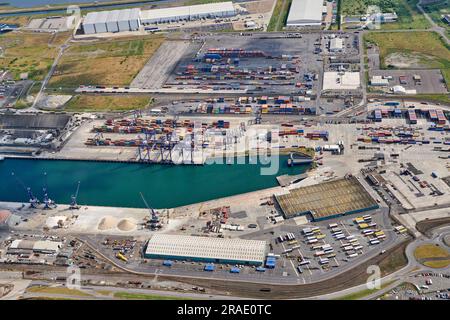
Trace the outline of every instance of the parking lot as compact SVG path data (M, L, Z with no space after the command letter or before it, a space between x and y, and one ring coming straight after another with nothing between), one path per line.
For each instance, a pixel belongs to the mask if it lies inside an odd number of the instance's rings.
M381 76L387 78L389 81L389 87L400 86L404 87L407 90L416 90L418 94L432 93L439 94L446 93L448 92L441 72L439 69L433 69L429 70L371 70L369 73L369 77L376 76ZM381 87L372 87L378 89Z

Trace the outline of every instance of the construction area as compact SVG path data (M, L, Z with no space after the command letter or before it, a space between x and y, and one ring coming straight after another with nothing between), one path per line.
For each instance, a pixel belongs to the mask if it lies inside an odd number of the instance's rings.
M317 221L334 218L339 216L377 209L378 205L359 182L356 177L348 177L311 186L290 190L288 195L275 195L275 198L286 218L292 218L300 215L311 214L313 221Z

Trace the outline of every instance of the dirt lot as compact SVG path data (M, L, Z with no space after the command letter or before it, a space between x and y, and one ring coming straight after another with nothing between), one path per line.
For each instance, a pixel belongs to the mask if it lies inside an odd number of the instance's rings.
M110 40L92 43L83 43L73 44L65 53L56 69L55 73L50 82L49 87L76 88L80 85L128 85L162 43L165 37L159 36L151 37L115 40Z
M0 37L0 69L9 69L13 75L15 79L19 79L20 73L28 72L29 78L35 80L42 80L50 68L58 52L58 46L64 42L68 38L68 33L64 33L57 35L46 33L16 32L11 32Z

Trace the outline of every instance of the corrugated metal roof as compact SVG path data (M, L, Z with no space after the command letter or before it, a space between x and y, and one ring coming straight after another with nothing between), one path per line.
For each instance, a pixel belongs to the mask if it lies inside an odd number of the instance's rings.
M33 251L58 251L62 245L61 242L52 241L44 240L39 241L25 240L15 240L10 244L10 249L35 250Z
M321 23L322 19L323 7L323 0L293 0L291 6L288 17L287 21L287 25L303 24L314 23Z
M119 22L124 21L128 21L129 19L130 13L130 9L126 9L124 10L120 10L120 13L118 19Z
M235 9L232 2L221 2L219 3L212 3L199 5L189 6L176 7L172 8L166 8L150 10L143 10L141 13L141 20L152 19L158 19L182 16L201 15L214 14L231 11L235 11Z
M266 241L250 240L245 240L236 238L232 239L202 237L178 235L156 234L149 240L145 253L148 255L156 255L171 256L191 258L216 259L239 261L259 262L263 262L265 255L266 245Z
M141 10L138 8L134 8L132 9L128 9L108 11L104 11L92 12L87 14L84 20L84 24L88 24L103 23L119 21L137 20L140 18Z
M106 22L108 23L113 22L117 22L120 14L120 10L116 10L112 11L109 11L108 16L107 14Z
M92 12L87 14L84 20L84 24L92 24L96 22L98 16L98 12Z

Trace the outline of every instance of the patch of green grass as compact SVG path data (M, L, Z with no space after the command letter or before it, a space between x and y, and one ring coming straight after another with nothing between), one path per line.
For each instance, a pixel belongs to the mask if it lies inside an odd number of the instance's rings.
M445 259L447 260L439 260L427 261L423 263L425 266L433 268L444 268L450 265L450 259Z
M11 32L0 37L0 47L2 48L0 58L0 69L8 70L12 73L15 80L19 79L21 73L28 72L29 79L34 80L43 80L45 76L48 72L58 52L58 46L70 33L63 33L55 40L52 34L45 33L23 32Z
M431 244L425 244L416 248L414 252L414 255L416 259L438 258L445 258L450 257L450 255L447 250L437 245Z
M91 295L79 290L66 288L67 287L57 287L37 286L33 286L28 288L27 287L27 292L39 293L58 294L62 295L81 296L86 297L91 296Z
M368 6L373 5L378 5L383 12L394 12L398 0L340 0L344 3L342 5L343 15L355 15L366 14Z
M110 40L98 42L94 44L72 44L70 48L66 50L57 67L49 83L49 88L59 88L74 89L82 85L128 85L163 42L165 37L159 35L136 39L136 38L116 40Z
M417 98L422 100L440 103L446 104L450 104L450 95L446 94L417 94L419 95L415 95L414 98Z
M272 31L279 31L283 30L283 29L286 24L287 19L292 1L293 0L277 0L275 7L273 12L268 26L267 31L271 32Z
M440 35L434 32L424 32L403 32L381 33L373 32L366 35L365 40L375 44L380 48L380 59L383 67L386 68L385 61L386 57L393 53L403 53L420 56L422 64L430 68L436 68L441 70L447 85L450 84L450 46L446 44Z
M397 29L426 29L431 27L431 25L424 15L419 11L416 5L419 0L396 0L397 4L395 10L398 16L398 21L393 23L388 23L382 24L382 29L386 29L390 30Z
M142 294L123 292L117 292L113 294L115 298L123 299L140 300L192 300L188 298L176 297L164 296L160 295Z
M353 293L336 299L334 300L358 300L363 298L367 296L377 292L385 288L393 283L395 281L390 281L381 285L380 289L365 289L358 292Z
M382 29L425 29L431 26L427 19L425 17L418 9L416 5L419 0L343 0L343 9L342 15L349 16L361 15L367 13L368 6L375 5L379 7L383 13L392 12L396 12L398 16L398 21L393 23L382 23Z
M427 14L431 17L433 21L442 27L443 27L447 29L447 35L450 35L450 26L445 22L443 20L442 16L446 14L450 14L450 1L448 0L441 0L441 1L434 3L426 5L422 5L422 7Z
M86 95L77 95L67 102L64 108L65 111L76 112L95 112L118 111L125 111L143 109L151 103L151 98L144 96L108 96Z

